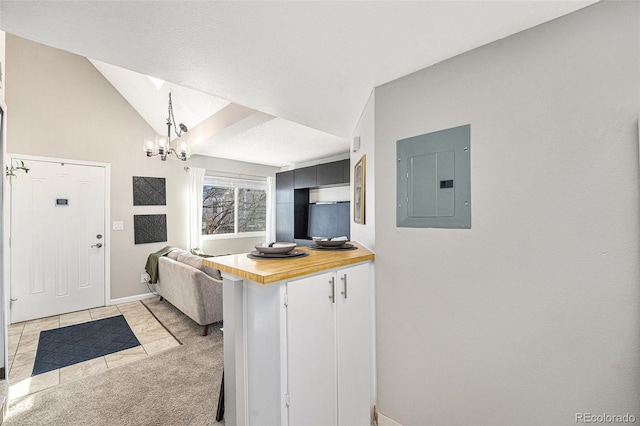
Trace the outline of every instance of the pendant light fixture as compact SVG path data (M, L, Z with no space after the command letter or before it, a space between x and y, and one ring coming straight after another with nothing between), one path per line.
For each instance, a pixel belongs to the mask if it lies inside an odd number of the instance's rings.
M159 155L162 161L166 161L168 155L173 154L180 160L185 161L189 155L189 148L185 138L180 140L188 131L187 127L182 123L176 124L172 104L171 92L169 92L168 111L168 116L166 121L167 127L167 136L156 135L155 139L146 139L144 143L144 149L148 157ZM172 125L176 136L176 148L171 147L171 131Z

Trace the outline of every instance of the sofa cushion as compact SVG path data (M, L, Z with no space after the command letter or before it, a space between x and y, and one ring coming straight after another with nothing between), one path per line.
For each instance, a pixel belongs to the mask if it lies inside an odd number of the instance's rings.
M191 254L187 251L181 251L181 253L178 253L176 259L177 261L188 265L200 270L215 279L220 280L222 279L221 275L219 270L205 265L202 263L203 258L199 256Z
M178 255L186 253L188 253L188 251L181 249L174 249L167 253L166 257L170 258L177 261Z

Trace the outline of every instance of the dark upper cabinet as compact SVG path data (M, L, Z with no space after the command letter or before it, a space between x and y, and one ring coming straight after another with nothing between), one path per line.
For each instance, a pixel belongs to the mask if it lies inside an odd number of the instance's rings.
M289 171L276 173L276 203L293 203L294 199L293 195L294 185L294 171L293 170Z
M316 173L316 166L307 167L294 170L294 189L312 188L317 186Z
M294 241L298 244L310 244L308 224L309 216L309 188L315 188L321 186L346 184L350 183L352 171L350 165L350 159L317 165L284 172L276 173L276 241Z
M342 166L343 170L343 183L350 183L351 181L352 170L350 164L350 159L346 159L341 161Z
M343 170L343 165L341 160L336 162L331 162L317 165L317 186L327 185L340 184L344 182Z

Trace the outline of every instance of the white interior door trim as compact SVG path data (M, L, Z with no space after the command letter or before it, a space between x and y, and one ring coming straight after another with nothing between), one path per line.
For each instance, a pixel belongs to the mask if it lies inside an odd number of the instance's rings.
M8 304L9 300L7 288L9 284L9 269L8 230L9 218L8 214L9 210L7 201L8 199L8 183L4 173L1 178L2 190L2 222L1 224L3 232L3 238L0 244L3 244L2 257L3 267L2 271L0 294L0 300L2 304L2 308L0 313L2 324L2 356L1 365L5 370L5 377L8 377L8 327L9 321ZM7 108L4 99L3 92L0 92L0 107L3 113L3 122L0 130L3 134L0 134L0 148L2 151L2 162L5 163L7 159L6 142L8 120L7 117ZM2 164L3 170L5 164Z
M13 153L8 153L5 158L7 158L7 164L11 164L14 158L45 162L64 163L85 166L103 167L105 170L105 200L104 225L105 233L104 238L106 250L105 251L105 287L104 291L105 301L105 305L109 304L110 299L111 281L110 276L111 266L111 218L110 214L111 208L110 201L111 188L110 190L111 178L111 167L110 163L97 162L30 155L25 155ZM5 299L5 311L8 312L9 306L9 287L10 283L8 278L9 255L10 250L5 251L5 279L4 283ZM5 247L8 247L8 238L10 227L10 207L9 203L4 203L5 225L9 222L9 226L5 226L5 237L6 242ZM5 190L10 191L12 186L7 182L5 186ZM5 200L9 200L10 192L5 192Z

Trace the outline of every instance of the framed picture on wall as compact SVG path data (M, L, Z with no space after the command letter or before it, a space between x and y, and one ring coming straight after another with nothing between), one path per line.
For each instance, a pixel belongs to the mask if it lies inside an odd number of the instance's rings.
M354 210L354 223L365 224L365 196L366 174L366 155L363 155L354 168Z

